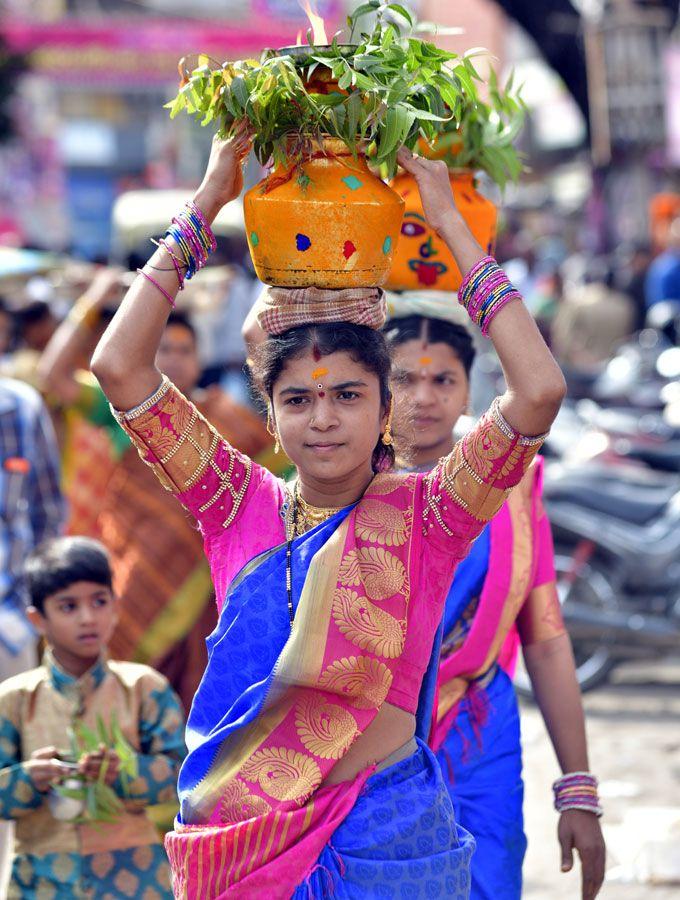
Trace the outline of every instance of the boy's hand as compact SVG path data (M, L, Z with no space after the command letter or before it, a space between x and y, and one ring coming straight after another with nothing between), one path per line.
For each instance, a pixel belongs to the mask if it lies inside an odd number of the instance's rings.
M29 760L25 762L24 766L35 787L39 792L44 793L48 791L51 785L59 781L69 774L70 768L57 758L57 748L52 746L33 751Z
M104 779L106 784L110 786L116 781L120 770L120 759L116 753L112 750L108 750L104 744L100 744L98 750L84 755L80 758L78 772L90 781L97 781L100 777L102 767L106 760L106 769Z

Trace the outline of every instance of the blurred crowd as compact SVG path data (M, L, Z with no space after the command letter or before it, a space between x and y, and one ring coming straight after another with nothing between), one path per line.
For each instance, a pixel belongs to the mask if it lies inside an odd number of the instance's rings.
M555 223L541 234L522 229L500 236L499 254L509 275L524 297L562 366L586 372L595 371L612 358L618 347L633 334L658 322L672 343L676 343L675 322L680 304L680 196L674 204L664 205L663 227L657 226L655 238L645 242L622 243L609 254L595 254L584 244L574 239L570 245L561 228Z
M34 537L24 542L24 552L52 531L100 539L110 552L120 604L119 621L110 646L111 657L152 664L167 676L187 709L204 668L205 638L215 624L214 604L210 600L210 580L199 534L174 501L162 490L121 431L94 377L87 371L90 355L128 288L133 274L120 268L59 259L37 274L7 277L0 296L0 376L28 385L41 395L51 422L45 426L46 438L40 449L58 477L47 492L55 510L64 499L63 516L53 515L49 528L34 528ZM158 365L183 392L191 396L229 441L258 460L273 465L272 442L256 409L245 373L241 325L255 295L256 285L237 265L217 265L207 272L199 288L188 287L179 310L171 316L158 356ZM38 495L29 512L33 516L49 498ZM21 608L17 588L17 615Z

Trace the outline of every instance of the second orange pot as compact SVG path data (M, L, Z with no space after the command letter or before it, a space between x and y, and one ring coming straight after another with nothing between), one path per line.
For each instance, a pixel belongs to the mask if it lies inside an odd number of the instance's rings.
M385 286L392 290L446 290L457 291L462 281L462 276L454 259L444 242L429 226L424 215L416 182L409 173L402 172L392 181L392 187L405 202L404 215L394 261ZM493 254L497 227L497 207L477 191L473 172L466 170L451 170L450 179L456 205L471 231L486 253Z

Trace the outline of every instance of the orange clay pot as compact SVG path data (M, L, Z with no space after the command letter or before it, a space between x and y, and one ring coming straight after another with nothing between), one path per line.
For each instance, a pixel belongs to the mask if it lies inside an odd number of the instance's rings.
M398 194L371 173L362 155L356 161L342 141L325 137L319 150L297 170L275 169L269 177L248 191L244 197L244 217L251 256L259 280L274 286L328 288L369 287L383 285L391 266L401 224L404 202ZM299 182L300 175L306 176L310 182L304 188Z
M409 173L400 172L392 182L392 187L405 201L405 211L393 265L386 284L387 288L393 290L424 290L428 289L457 291L463 279L453 257L443 241L429 226L424 216L416 181ZM456 205L471 231L486 253L492 254L494 250L497 224L497 207L476 190L473 171L450 169L450 179Z

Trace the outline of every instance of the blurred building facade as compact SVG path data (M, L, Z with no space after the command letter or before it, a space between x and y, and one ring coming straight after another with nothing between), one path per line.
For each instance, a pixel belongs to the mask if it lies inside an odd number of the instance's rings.
M308 21L296 0L88 0L1 0L0 35L14 52L25 54L30 70L22 77L16 112L17 141L0 148L0 207L12 210L27 243L41 248L69 249L89 258L105 257L110 242L110 212L116 195L129 188L150 187L169 188L196 183L207 153L211 134L183 116L171 122L163 105L177 88L177 61L184 55L203 51L217 60L258 55L264 47L294 43ZM678 83L680 53L670 35L669 16L652 2L640 6L631 0L574 0L568 23L556 18L556 29L567 26L587 46L592 130L592 157L586 120L562 80L546 64L543 52L507 13L519 8L520 0L469 0L465 5L444 0L413 0L408 4L421 19L460 29L460 33L437 35L437 42L459 52L474 46L486 47L503 75L513 67L532 115L521 141L533 169L519 190L507 193L509 206L536 207L549 202L570 211L589 205L593 227L603 244L644 234L648 195L672 182L680 157ZM315 0L331 35L359 0ZM550 9L558 9L560 0L550 0ZM604 221L610 206L617 214ZM573 7L583 14L575 21Z
M163 104L176 92L178 59L193 53L206 53L217 60L259 55L264 47L294 43L298 31L306 27L306 16L294 0L192 0L191 4L177 0L24 0L4 4L1 32L10 48L26 56L30 69L23 79L16 111L18 139L12 147L1 149L0 202L14 207L29 244L54 249L69 249L90 259L107 256L110 238L110 212L116 195L127 189L141 187L169 188L196 181L208 150L211 135L184 117L171 123ZM322 0L317 5L334 29L345 11L339 0Z

